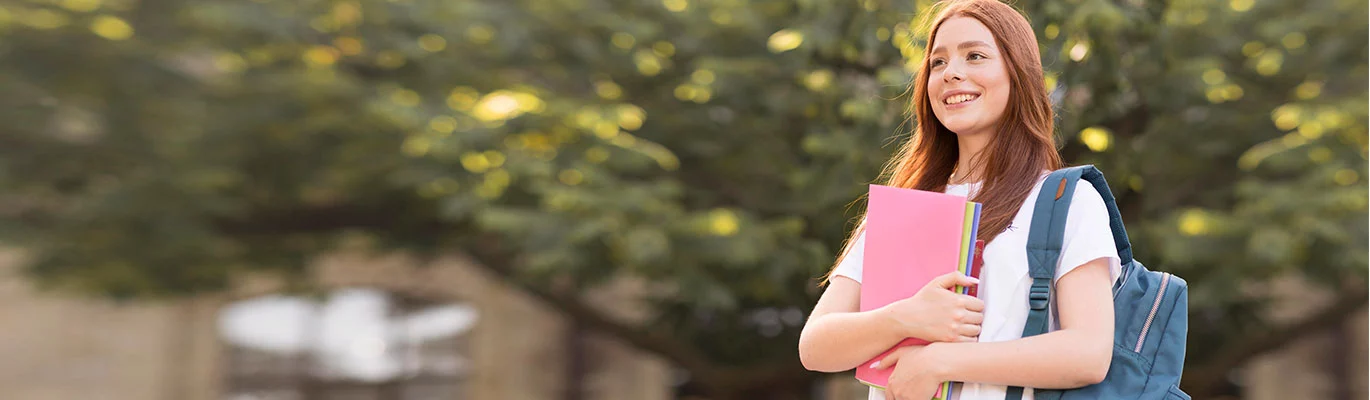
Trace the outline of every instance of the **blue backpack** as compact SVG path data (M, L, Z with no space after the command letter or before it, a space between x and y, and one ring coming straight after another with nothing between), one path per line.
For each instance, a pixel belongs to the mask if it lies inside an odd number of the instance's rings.
M1185 280L1168 273L1150 271L1134 259L1119 210L1102 173L1090 164L1053 171L1048 177L1035 203L1027 247L1032 285L1029 294L1029 312L1023 338L1047 332L1053 278L1060 255L1068 211L1077 184L1082 178L1093 186L1102 197L1108 210L1111 229L1122 267L1121 275L1113 288L1115 319L1115 333L1112 359L1106 377L1101 383L1070 390L1035 390L1034 395L1037 400L1080 399L1143 399L1190 400L1190 396L1179 390L1187 339L1187 285ZM1007 400L1020 400L1023 393L1022 387L1009 387Z

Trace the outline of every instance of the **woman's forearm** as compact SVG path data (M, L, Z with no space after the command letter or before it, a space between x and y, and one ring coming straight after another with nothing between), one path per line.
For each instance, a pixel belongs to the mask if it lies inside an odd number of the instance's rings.
M1097 332L1078 330L1061 330L1041 335L1001 342L965 343L936 343L931 346L941 353L937 359L946 361L939 366L928 366L934 368L942 368L939 374L947 381L984 383L1038 388L1063 389L1082 387L1102 381L1107 373L1112 355L1112 335L1101 335Z
M884 308L863 312L843 312L820 315L807 322L801 334L799 345L799 351L802 364L809 370L823 372L838 372L852 369L864 362L868 361L906 338L905 333L897 331L898 324L893 321Z

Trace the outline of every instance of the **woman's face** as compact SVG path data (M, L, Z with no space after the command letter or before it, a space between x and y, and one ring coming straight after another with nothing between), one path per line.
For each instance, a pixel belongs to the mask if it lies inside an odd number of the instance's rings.
M929 63L928 94L934 115L946 128L959 135L967 135L993 132L1002 118L1009 98L1010 84L1006 63L990 30L976 19L967 17L953 17L943 22L932 42Z

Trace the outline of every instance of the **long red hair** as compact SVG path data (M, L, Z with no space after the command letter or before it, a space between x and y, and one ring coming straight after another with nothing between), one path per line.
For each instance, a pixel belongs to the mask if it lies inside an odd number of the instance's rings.
M942 24L952 17L971 17L984 24L993 35L1006 62L1009 77L1010 91L1006 109L998 130L989 141L986 148L974 162L975 169L982 171L983 184L970 200L983 204L978 236L989 243L1007 228L1044 170L1056 170L1063 165L1053 139L1053 112L1045 85L1041 60L1035 35L1026 17L1010 6L995 0L958 0L940 4L946 7L932 21L927 42L929 47ZM929 52L924 52L924 57L912 88L914 93L910 111L916 122L914 133L886 165L881 175L884 185L940 192L944 190L960 156L957 135L946 128L934 115L928 94ZM848 237L837 263L841 262L854 246L855 239L865 228L864 211L859 224ZM831 269L824 281L831 277Z

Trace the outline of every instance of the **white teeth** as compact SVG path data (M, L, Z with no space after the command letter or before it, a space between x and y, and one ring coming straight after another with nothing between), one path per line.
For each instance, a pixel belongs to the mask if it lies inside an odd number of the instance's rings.
M968 94L962 94L960 95L952 96L944 100L945 104L956 104L968 101L973 100L978 97L978 95Z

